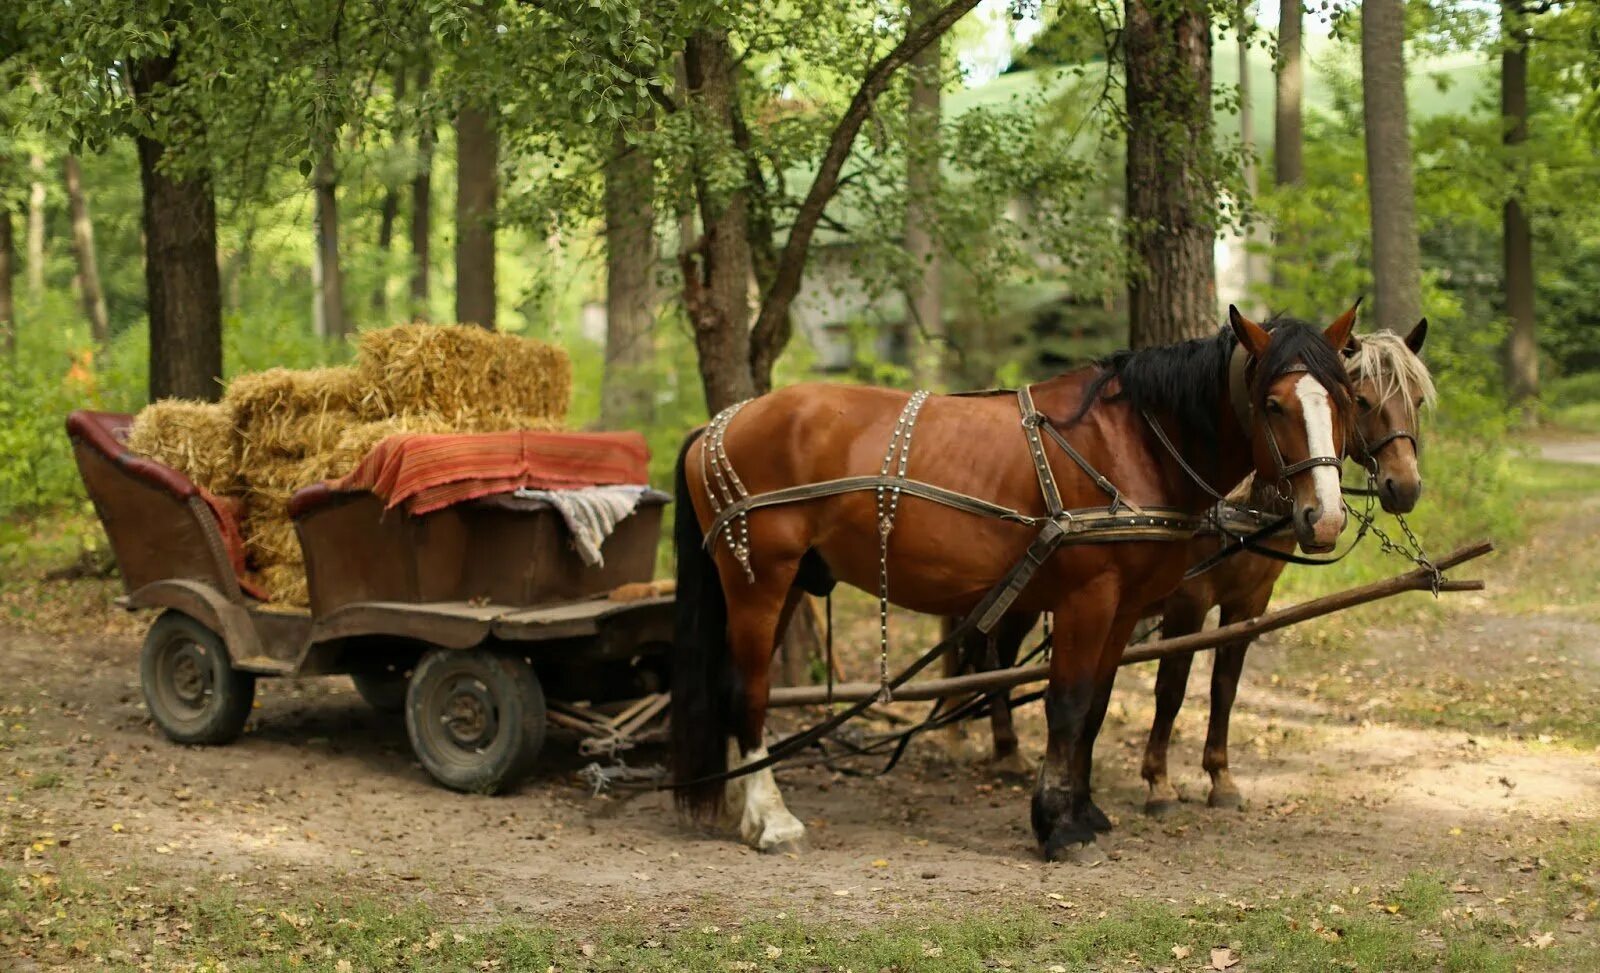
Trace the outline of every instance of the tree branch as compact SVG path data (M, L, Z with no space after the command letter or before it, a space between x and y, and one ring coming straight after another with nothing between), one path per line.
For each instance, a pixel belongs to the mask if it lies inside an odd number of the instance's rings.
M561 21L573 30L581 34L585 32L585 26L569 15L566 11L555 9L553 5L543 0L518 0L521 4L550 15ZM648 70L624 58L620 55L608 49L602 49L597 53L605 60L627 72L637 81L649 76ZM661 86L653 82L646 82L645 87L651 98L668 114L676 112L679 106Z
M977 5L980 0L952 0L934 14L908 30L899 44L869 69L833 131L817 173L795 217L789 236L779 257L777 271L763 299L751 336L752 352L769 345L780 332L790 306L799 289L812 238L828 203L838 188L839 175L852 150L854 139L871 111L876 98L884 92L895 73L923 49L947 32L955 22Z

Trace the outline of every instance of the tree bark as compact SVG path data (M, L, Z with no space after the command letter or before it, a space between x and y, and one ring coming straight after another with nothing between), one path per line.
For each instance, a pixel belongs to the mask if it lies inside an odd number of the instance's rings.
M1259 196L1259 185L1251 73L1249 60L1250 46L1248 38L1248 3L1241 3L1237 34L1237 51L1239 66L1238 94L1240 103L1241 144L1244 151L1242 176L1246 192L1252 204ZM1267 252L1269 241L1264 222L1258 214L1247 227L1240 241L1244 251L1241 257L1244 289L1241 304L1253 318L1264 317L1262 304L1256 297L1255 288L1268 283Z
M456 318L459 323L469 323L493 330L496 324L495 251L495 224L498 141L489 109L467 105L460 108L456 118L457 162L456 240L455 251L456 277Z
M387 317L389 284L388 259L392 250L394 226L398 217L400 189L394 185L386 185L380 208L380 218L378 245L383 262L384 271L380 275L372 297L373 308L381 322ZM404 100L406 84L406 70L401 66L394 73L392 94L397 107ZM401 132L396 132L396 142Z
M1126 179L1128 233L1135 262L1130 274L1130 345L1135 348L1166 344L1211 333L1217 318L1215 281L1213 212L1215 208L1211 119L1212 64L1210 31L1205 0L1154 3L1149 0L1126 0L1124 39L1126 68L1127 148Z
M1405 28L1403 0L1362 0L1362 57L1367 169L1371 218L1375 326L1404 334L1421 318L1420 252L1416 226L1412 164L1407 116L1404 55Z
M1512 169L1513 180L1503 208L1504 291L1510 327L1506 352L1506 383L1508 396L1514 405L1530 407L1537 398L1539 382L1531 227L1521 201L1523 164L1518 156L1519 148L1527 139L1527 59L1530 34L1519 0L1502 0L1502 60L1501 99L1505 144Z
M0 204L0 350L9 355L16 351L14 284L15 262L15 247L12 211Z
M1302 0L1280 0L1279 55L1275 89L1275 183L1279 187L1300 185L1303 181L1303 127L1302 108L1303 86L1302 25Z
M410 283L411 313L418 320L429 320L429 295L431 214L431 174L434 140L434 130L431 122L419 113L417 140L418 170L411 183L411 206L410 241L413 260ZM430 68L425 64L418 70L417 91L420 102L430 85Z
M601 422L608 428L637 428L652 420L653 384L646 373L653 359L653 320L655 259L653 161L649 152L641 145L629 145L620 127L613 136L612 155L605 169L604 201L606 232L607 284L607 327L601 395Z
M30 156L30 168L33 176L30 186L27 231L27 285L30 299L36 302L42 298L45 285L45 231L47 192L45 181L45 160L42 154L35 153Z
M942 67L941 44L936 38L912 58L908 66L910 85L907 124L907 163L904 244L911 266L911 278L905 296L907 306L913 369L919 387L937 386L943 377L946 348L942 301L941 263L934 235L936 201L941 181L939 136L940 132ZM912 23L920 23L938 8L929 0L914 0L911 7Z
M220 287L217 258L215 201L209 177L201 172L174 176L162 167L165 145L147 136L136 136L142 190L150 337L149 395L152 400L176 396L215 402L221 393L222 357ZM137 106L147 113L156 90L172 84L178 61L177 53L132 62L128 80Z
M110 338L108 313L98 266L97 253L87 195L82 186L80 161L76 156L69 154L63 158L64 181L68 197L74 249L77 262L81 296L86 316L90 325L92 340L98 345L104 345Z
M321 273L317 294L319 316L324 328L318 334L331 339L342 340L349 332L343 299L343 277L340 256L337 196L337 172L334 159L334 132L323 132L319 139L318 156L313 175L314 179L316 248Z
M703 236L680 255L687 311L693 326L707 408L712 414L757 393L751 366L751 289L753 266L750 244L748 187L715 190L707 174L707 161L697 153L694 174ZM701 29L689 37L685 53L685 72L690 95L697 107L696 120L714 129L713 133L699 140L702 145L733 145L736 65L725 32Z

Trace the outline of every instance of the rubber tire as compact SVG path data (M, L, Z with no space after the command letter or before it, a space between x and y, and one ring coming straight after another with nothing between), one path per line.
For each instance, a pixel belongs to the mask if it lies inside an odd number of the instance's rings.
M405 718L407 733L417 758L432 777L451 790L487 795L503 792L521 781L534 767L546 737L546 706L543 690L531 666L524 659L479 648L465 650L435 649L426 653L413 671L407 691ZM458 678L469 678L485 689L496 710L496 730L490 742L482 749L470 749L441 738L442 712L436 695L446 691L446 684ZM421 732L424 726L435 728L430 732Z
M387 715L397 715L405 712L409 681L407 674L402 671L380 670L375 671L351 673L351 678L358 693L376 712Z
M173 609L158 618L146 636L140 659L141 684L148 711L162 732L174 742L196 745L222 745L237 739L250 715L254 701L256 676L233 668L222 637L195 619ZM193 646L210 662L207 701L185 714L175 686L162 684L171 678L169 659L173 652L182 651L185 642Z

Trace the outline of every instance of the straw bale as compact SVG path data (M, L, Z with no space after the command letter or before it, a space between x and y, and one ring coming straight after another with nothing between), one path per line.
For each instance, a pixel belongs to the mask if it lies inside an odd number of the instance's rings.
M237 485L233 440L234 426L231 414L223 405L177 399L167 399L151 403L135 417L128 439L128 446L134 452L181 471L202 488L215 494L230 493Z
M284 516L247 517L245 524L245 541L247 551L252 561L259 567L303 563L303 555L293 523Z
M265 567L256 574L261 585L266 591L272 603L291 606L304 607L309 604L309 595L308 584L303 565L295 564L284 564Z
M404 413L435 413L452 418L483 411L561 420L565 417L571 394L571 362L563 348L469 325L431 325L418 323L367 332L360 337L356 368L366 386L378 394L364 404L367 409L381 400L382 415L367 413L370 419Z
M238 435L236 454L241 467L265 456L304 457L331 435L328 431L350 423L369 394L360 376L352 368L325 368L301 371L276 368L238 376L229 384L222 401L232 410Z

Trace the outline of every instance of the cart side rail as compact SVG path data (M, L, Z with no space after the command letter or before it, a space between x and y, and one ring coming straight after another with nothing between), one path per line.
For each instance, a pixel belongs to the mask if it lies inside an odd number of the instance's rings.
M122 438L133 419L125 414L79 410L69 414L66 425L80 474L109 540L127 592L131 594L155 582L172 578L206 583L233 602L243 603L242 593L213 511L196 485L180 471L130 452Z

